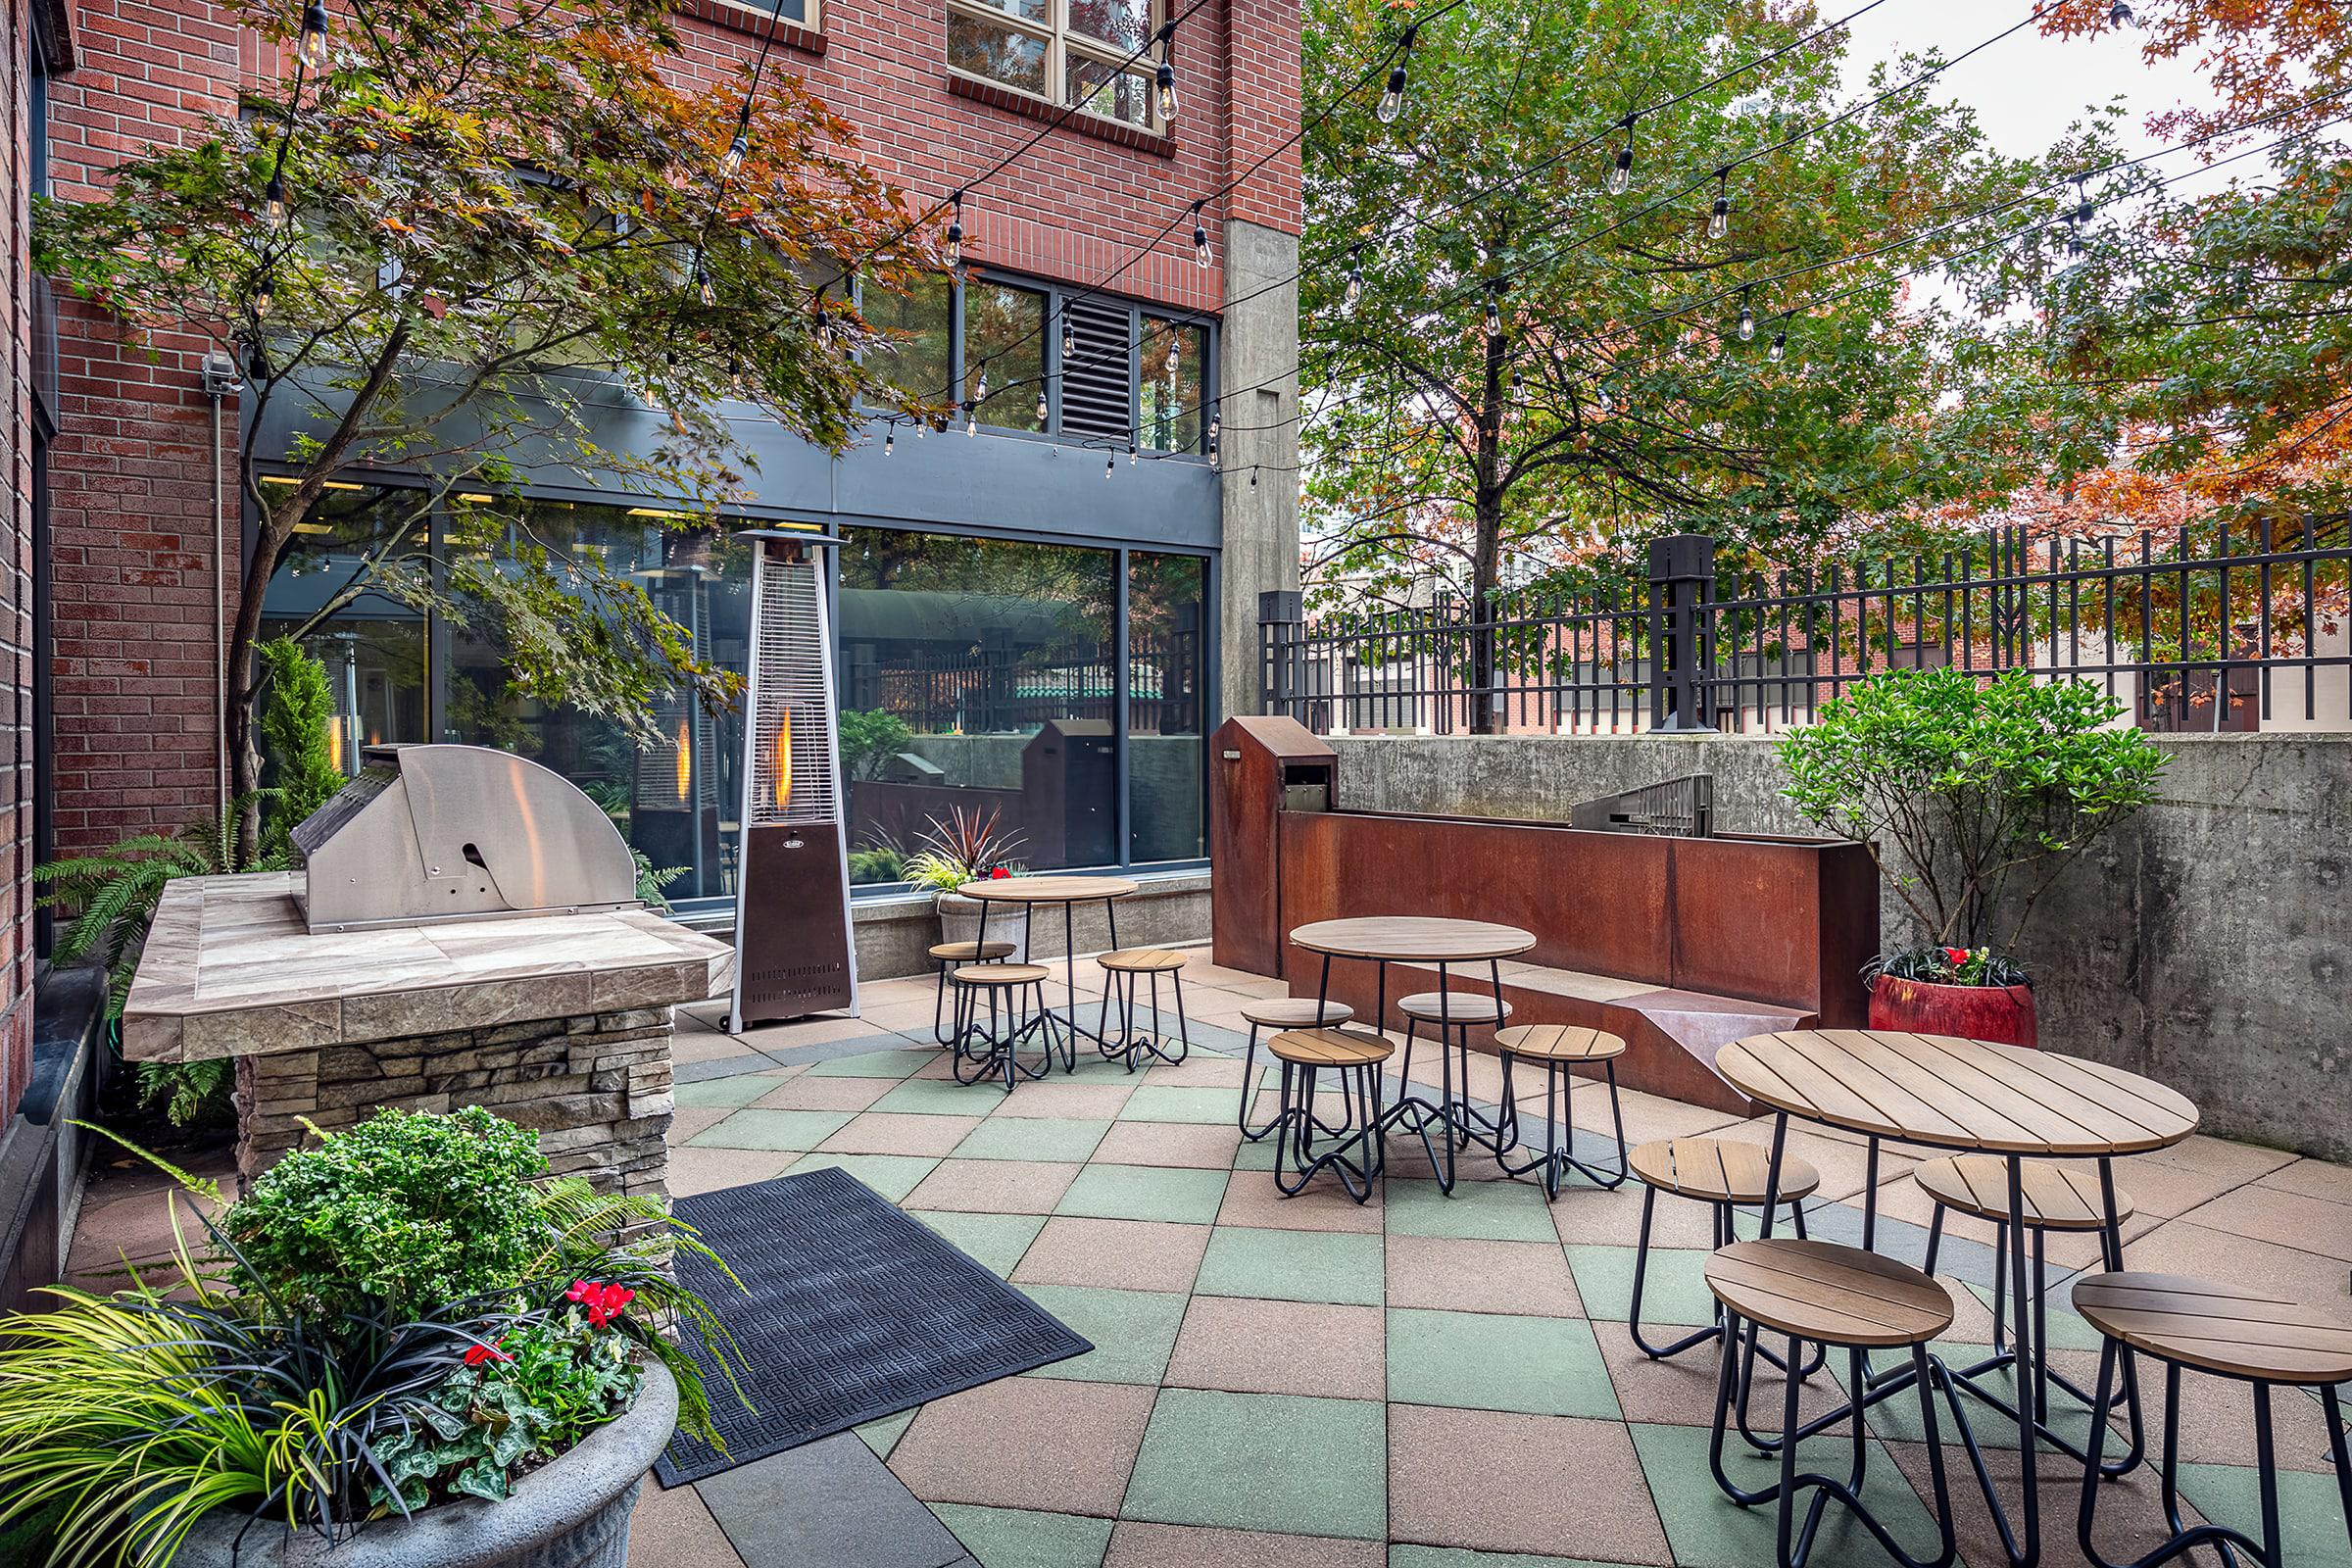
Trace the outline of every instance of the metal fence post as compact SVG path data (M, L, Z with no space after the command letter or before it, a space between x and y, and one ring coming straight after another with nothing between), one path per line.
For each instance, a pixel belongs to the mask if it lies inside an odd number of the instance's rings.
M1260 684L1263 711L1304 720L1303 641L1303 609L1301 592L1278 590L1260 592L1258 611L1261 660Z
M1711 665L1706 609L1713 599L1715 542L1710 536L1683 534L1653 540L1648 547L1651 657L1651 730L1660 733L1713 732L1705 679Z

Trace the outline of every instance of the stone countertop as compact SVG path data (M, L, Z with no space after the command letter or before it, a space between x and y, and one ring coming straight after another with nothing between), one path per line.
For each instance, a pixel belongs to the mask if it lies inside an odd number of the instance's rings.
M262 1054L700 1001L722 993L732 981L733 950L643 908L514 917L349 932L310 933L295 903L299 872L174 879L162 896L122 1018L123 1054L130 1059L179 1060Z

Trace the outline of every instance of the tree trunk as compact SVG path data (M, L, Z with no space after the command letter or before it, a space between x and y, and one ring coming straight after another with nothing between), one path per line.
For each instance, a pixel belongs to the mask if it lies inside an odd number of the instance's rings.
M1494 618L1498 614L1499 540L1503 499L1501 430L1507 347L1500 333L1487 337L1481 401L1477 424L1477 457L1474 480L1474 538L1471 602L1469 729L1474 735L1497 732L1497 638Z

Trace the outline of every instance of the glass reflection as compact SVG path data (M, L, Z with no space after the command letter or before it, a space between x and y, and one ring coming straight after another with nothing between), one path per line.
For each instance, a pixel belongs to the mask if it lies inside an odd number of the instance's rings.
M1205 562L1202 558L1135 552L1129 556L1129 741L1132 859L1137 862L1193 858L1205 856Z

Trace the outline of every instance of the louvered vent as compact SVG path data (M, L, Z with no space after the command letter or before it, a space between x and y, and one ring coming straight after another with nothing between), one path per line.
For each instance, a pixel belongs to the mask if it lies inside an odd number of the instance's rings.
M1064 357L1062 368L1062 429L1073 434L1125 438L1130 435L1133 380L1130 313L1126 308L1097 300L1073 300L1063 307L1076 337L1074 353Z
M831 822L838 816L832 717L828 698L826 621L816 561L790 563L771 558L762 564L757 643L760 665L753 756L751 820L756 823Z

